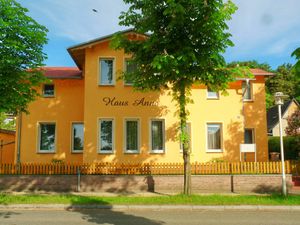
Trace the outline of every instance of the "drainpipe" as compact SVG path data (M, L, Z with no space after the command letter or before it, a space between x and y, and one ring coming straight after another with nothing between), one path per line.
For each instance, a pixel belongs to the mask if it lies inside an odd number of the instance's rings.
M22 120L22 114L20 111L18 118L18 123L17 138L17 161L16 159L17 164L20 164L21 160L20 159L20 154L21 140L21 136Z

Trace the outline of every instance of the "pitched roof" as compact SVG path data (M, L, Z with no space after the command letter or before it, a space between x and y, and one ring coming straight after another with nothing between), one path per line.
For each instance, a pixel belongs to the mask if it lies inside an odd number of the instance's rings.
M272 129L278 124L279 120L278 110L278 106L272 106L267 112L267 126L268 130ZM282 116L283 116L293 101L294 102L299 106L299 103L294 99L293 99L284 103L281 107L282 112Z
M258 76L273 76L276 74L269 72L268 72L262 69L256 68L254 69L250 69L251 73L253 73L253 75Z
M81 79L82 77L82 71L81 71L76 67L42 67L41 69L46 77L52 79Z
M12 130L2 129L0 129L0 133L10 134L15 135L16 131Z

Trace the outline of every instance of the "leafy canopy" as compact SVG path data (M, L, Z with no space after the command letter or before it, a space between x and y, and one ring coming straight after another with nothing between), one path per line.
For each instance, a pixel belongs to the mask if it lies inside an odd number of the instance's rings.
M132 55L132 60L137 66L138 70L132 73L125 73L125 78L133 81L134 85L137 89L160 89L170 84L175 92L180 84L184 83L186 88L191 87L192 83L199 82L208 85L215 89L225 90L228 82L233 80L232 71L224 69L226 64L222 55L228 46L234 46L230 39L231 35L225 31L229 28L226 23L237 8L230 0L225 3L221 0L124 0L125 3L130 4L129 11L121 13L120 20L120 25L127 26L133 26L136 32L143 34L147 33L150 35L145 39L128 40L120 34L114 40L112 46L118 49L124 48L125 52Z
M30 17L25 14L29 11L14 0L0 0L0 96L0 112L13 112L26 111L27 104L31 101L38 95L34 87L38 86L44 79L41 73L35 69L41 66L46 57L46 56L43 52L43 45L47 43L47 39L46 36L47 30L44 26L40 25Z
M300 138L300 109L298 108L293 114L288 117L288 125L285 131L288 135L295 136L299 138ZM299 143L300 145L300 142Z

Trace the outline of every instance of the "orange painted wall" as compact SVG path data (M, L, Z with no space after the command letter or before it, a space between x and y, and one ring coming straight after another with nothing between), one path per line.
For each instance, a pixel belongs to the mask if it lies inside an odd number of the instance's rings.
M13 163L15 160L15 143L11 143L15 141L15 134L6 133L2 132L0 132L0 140L3 140L3 144L4 144L2 149L0 149L0 164L3 163ZM10 143L12 144L7 144Z
M84 80L73 79L65 80L55 80L53 82L55 86L55 98L45 98L41 97L30 104L28 109L30 113L27 115L23 113L22 116L21 143L21 152L20 156L21 162L50 162L54 159L57 160L61 160L65 162L82 162L82 154L75 153L71 153L71 122L83 122L83 106ZM56 153L38 153L38 122L56 122Z

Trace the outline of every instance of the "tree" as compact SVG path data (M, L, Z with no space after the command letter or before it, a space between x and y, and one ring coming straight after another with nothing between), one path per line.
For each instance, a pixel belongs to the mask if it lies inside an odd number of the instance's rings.
M0 113L0 129L15 130L15 127L16 123L15 118L12 118L8 120L8 118L6 114L4 113Z
M260 63L255 60L252 60L248 61L234 61L230 63L227 64L227 65L229 68L237 66L245 66L249 68L259 68L269 72L272 72L271 66L267 63Z
M300 47L298 48L293 52L291 56L296 58L297 62L295 63L294 67L299 77L300 71Z
M125 53L132 54L132 62L139 68L134 72L124 74L124 78L133 81L133 86L139 90L157 90L168 89L172 91L172 95L177 105L178 113L180 121L180 139L183 145L184 175L184 194L191 194L191 178L190 155L188 144L188 136L186 127L188 115L186 107L191 101L190 96L192 84L201 83L206 85L215 90L221 90L225 91L228 86L228 82L235 80L234 75L242 76L242 72L238 68L226 69L226 63L222 54L228 46L233 46L226 22L231 16L237 8L230 0L225 3L221 0L123 0L127 4L131 4L127 12L122 12L120 17L120 25L133 27L136 32L142 34L150 34L145 40L137 39L133 40L128 38L120 33L113 39L112 46L116 49L124 49Z
M287 134L291 136L300 136L300 109L299 109L293 113L293 114L288 117L288 125L285 131L286 131Z
M47 30L44 26L40 25L30 17L25 14L29 11L14 0L0 0L0 97L0 112L8 112L12 113L21 112L25 112L29 102L35 99L37 92L34 87L37 87L45 79L41 72L36 69L44 64L41 63L46 59L46 56L43 52L43 45L47 43L47 39L46 36Z

